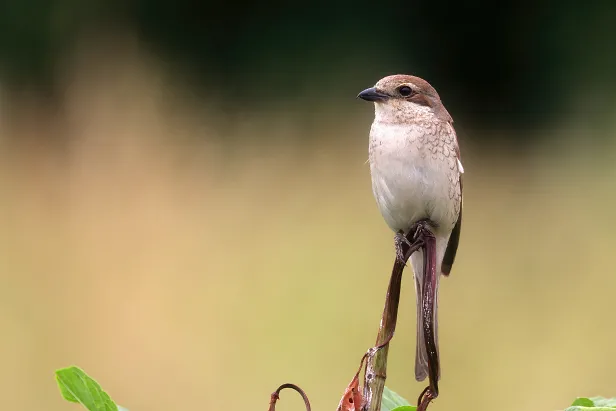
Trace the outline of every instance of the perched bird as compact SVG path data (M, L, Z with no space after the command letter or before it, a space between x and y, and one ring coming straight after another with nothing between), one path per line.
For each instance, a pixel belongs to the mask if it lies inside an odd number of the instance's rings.
M369 158L373 193L380 211L387 224L396 234L396 244L399 251L400 242L415 223L425 220L436 241L436 266L435 293L432 322L437 358L438 350L436 307L439 274L449 275L456 255L460 234L462 214L462 168L458 144L452 118L442 103L435 89L423 79L409 75L392 75L379 80L376 85L361 92L357 97L375 103L375 117L370 131ZM422 381L428 376L429 370L428 360L429 356L424 337L424 326L428 320L423 313L422 289L427 280L423 276L423 255L417 251L410 258L414 274L417 299L417 342L415 376L418 381ZM436 380L440 379L440 368L437 373Z

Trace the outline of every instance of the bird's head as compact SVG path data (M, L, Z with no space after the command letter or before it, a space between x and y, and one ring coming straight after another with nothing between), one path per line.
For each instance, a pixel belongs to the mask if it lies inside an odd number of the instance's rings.
M374 87L369 88L359 93L358 97L364 100L374 102L375 106L376 116L390 122L413 120L420 116L428 116L432 115L443 121L452 122L451 117L443 105L437 92L428 82L418 77L407 75L392 75L379 80Z

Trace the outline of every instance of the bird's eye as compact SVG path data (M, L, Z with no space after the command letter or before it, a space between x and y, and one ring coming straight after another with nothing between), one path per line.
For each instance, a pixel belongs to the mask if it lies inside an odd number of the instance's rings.
M402 86L398 88L398 92L404 97L407 97L411 95L413 91L409 86Z

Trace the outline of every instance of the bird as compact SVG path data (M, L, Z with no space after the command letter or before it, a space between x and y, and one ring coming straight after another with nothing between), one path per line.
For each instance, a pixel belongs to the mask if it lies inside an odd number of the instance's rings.
M443 104L436 90L426 81L416 76L399 74L384 77L371 87L359 93L358 98L374 103L375 115L369 134L369 160L373 194L381 214L388 226L394 231L396 248L400 257L400 243L416 223L425 222L435 239L436 260L436 277L434 281L433 332L436 349L435 355L438 363L437 307L439 278L450 274L456 256L460 235L462 219L462 166L459 147L451 116ZM429 362L430 354L426 346L423 327L428 320L422 313L424 306L422 299L423 286L429 280L424 277L424 255L416 251L409 259L414 273L417 304L417 343L415 365L415 379L422 382L429 374ZM440 379L440 365L437 366L436 382Z

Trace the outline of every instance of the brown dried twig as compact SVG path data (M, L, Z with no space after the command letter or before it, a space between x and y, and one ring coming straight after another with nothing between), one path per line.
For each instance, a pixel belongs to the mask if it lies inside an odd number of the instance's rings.
M285 383L280 386L275 392L271 394L270 403L268 411L275 411L275 406L280 397L279 395L282 390L288 388L292 389L299 393L302 397L305 403L306 411L311 411L311 408L309 400L305 392L298 386L294 384L290 383Z
M363 403L362 411L380 411L383 390L385 385L389 342L393 337L396 327L400 295L402 274L405 267L405 263L412 253L424 246L424 236L425 230L422 224L417 224L406 236L408 243L401 243L403 259L396 258L394 263L387 293L385 305L377 337L376 346L368 357L365 369Z
M430 385L428 385L421 393L419 397L417 402L418 406L417 407L417 411L425 411L430 403L430 402L437 396L433 395L432 390Z
M436 346L434 313L437 282L435 245L435 238L423 220L414 226L405 237L407 241L399 243L401 259L397 255L393 267L387 292L385 305L377 337L376 345L365 353L360 362L359 368L343 394L338 407L338 411L380 411L382 398L386 377L388 350L388 346L394 335L396 327L401 287L402 274L408 260L415 251L423 248L424 258L424 279L421 291L422 304L421 309L423 331L428 357L428 369L429 385L423 390L418 399L417 411L425 411L432 400L438 396L439 360ZM294 384L287 383L282 385L271 395L269 411L275 411L275 406L281 390L287 388L293 389L301 395L306 405L306 411L311 411L309 400L303 390ZM360 392L359 377L365 361L363 396Z

